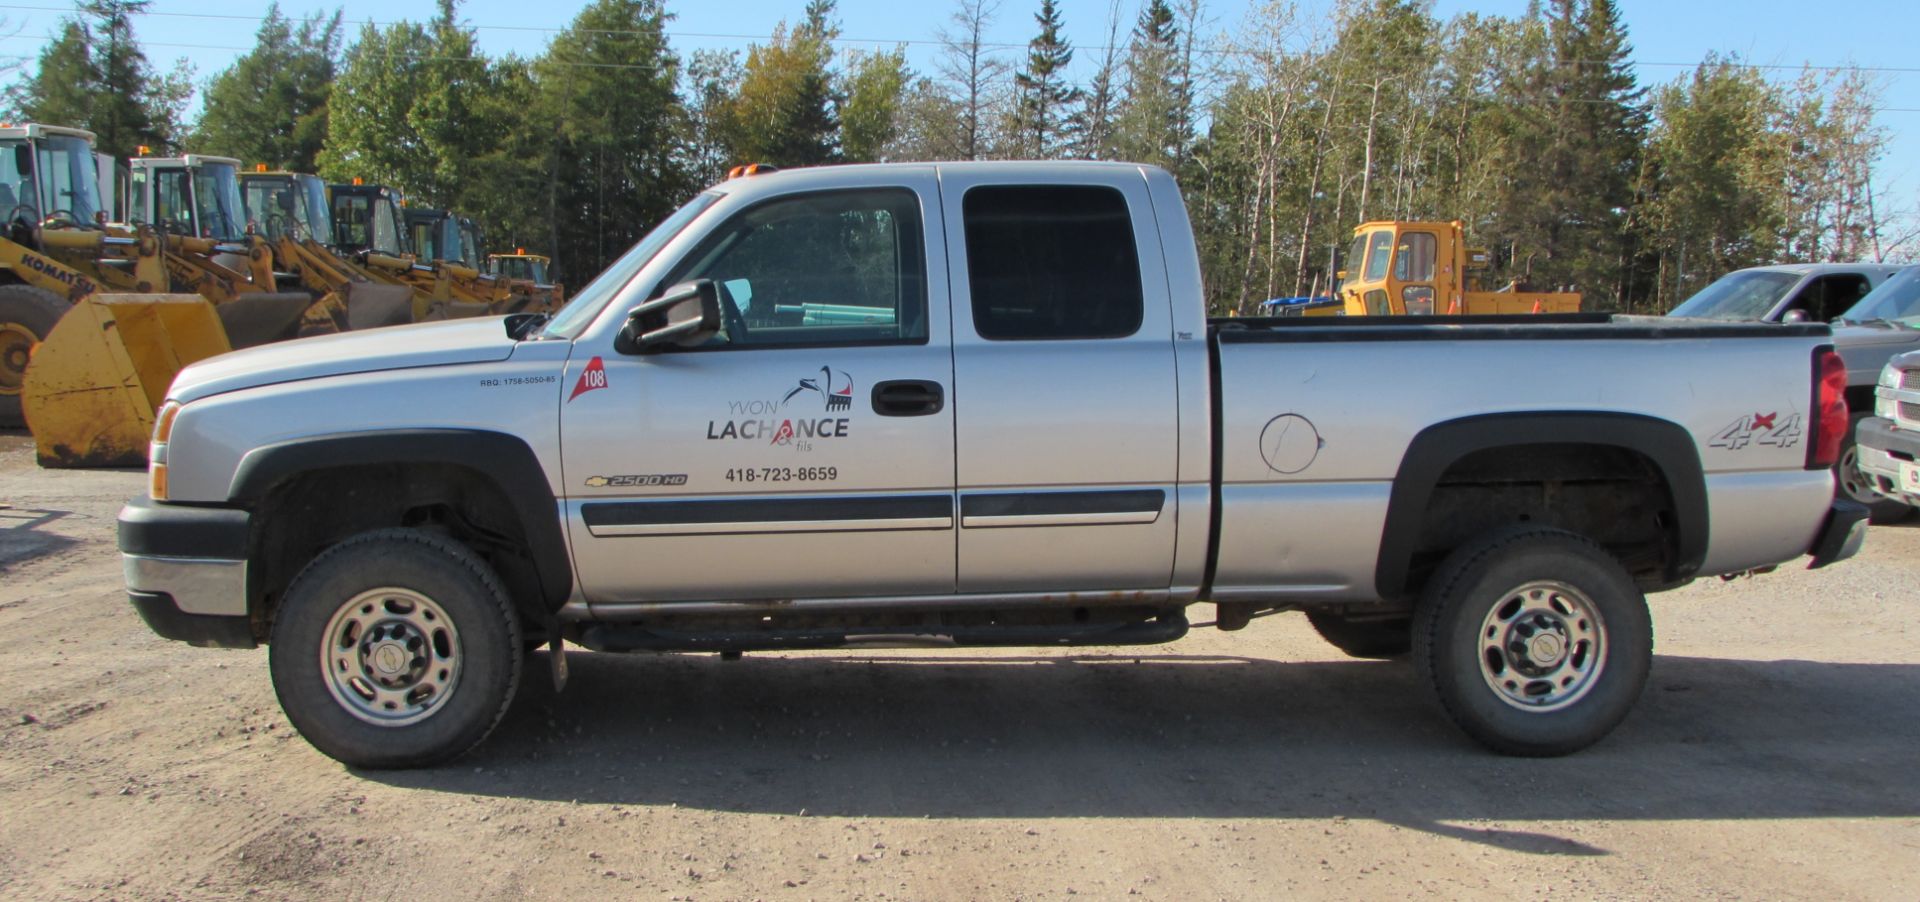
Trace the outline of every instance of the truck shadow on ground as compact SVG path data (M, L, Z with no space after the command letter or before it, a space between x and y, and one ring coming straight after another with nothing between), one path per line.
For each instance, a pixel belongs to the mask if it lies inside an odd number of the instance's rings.
M544 653L529 660L528 684L498 731L476 753L439 770L361 774L392 785L474 795L795 815L909 817L1366 818L1541 854L1605 854L1600 850L1552 836L1460 825L1478 820L1636 820L1919 816L1920 666L1660 657L1640 706L1611 738L1579 755L1547 760L1502 758L1465 741L1423 698L1408 665L1396 662L1282 662L1236 657L1150 653L1133 656L745 658L569 654L573 680L563 695L552 692Z
M26 562L55 553L78 541L41 528L70 515L70 511L56 510L22 509L0 504L0 573Z

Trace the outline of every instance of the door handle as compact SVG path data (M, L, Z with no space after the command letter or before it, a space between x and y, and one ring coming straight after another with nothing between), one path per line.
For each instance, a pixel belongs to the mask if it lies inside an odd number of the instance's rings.
M883 416L920 416L938 414L944 407L943 389L938 383L924 380L893 380L877 383L873 386L871 397L874 411Z

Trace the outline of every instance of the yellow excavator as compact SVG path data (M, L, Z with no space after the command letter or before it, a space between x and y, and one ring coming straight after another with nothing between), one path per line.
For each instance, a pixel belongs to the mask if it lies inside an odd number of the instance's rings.
M1338 311L1350 316L1569 313L1578 312L1582 297L1578 293L1526 291L1517 282L1489 291L1480 286L1478 275L1489 267L1489 253L1484 249L1466 247L1462 222L1372 221L1356 227L1339 291Z

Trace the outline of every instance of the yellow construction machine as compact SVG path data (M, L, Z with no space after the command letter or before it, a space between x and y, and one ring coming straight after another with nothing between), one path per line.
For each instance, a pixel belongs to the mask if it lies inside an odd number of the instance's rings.
M513 254L490 254L487 258L486 272L491 275L514 280L531 285L535 298L535 309L557 310L564 303L564 289L562 285L552 280L550 274L550 257L527 253L525 248L517 248Z
M408 206L405 211L412 251L422 265L432 268L432 279L422 278L422 287L431 290L436 299L486 303L488 313L554 312L560 305L560 296L554 286L539 284L535 281L481 269L484 254L477 226L471 219L453 212Z
M68 169L78 170L85 160L85 178L50 177L48 164L38 166L40 189L57 191L64 202L87 194L83 201L27 230L25 218L15 216L11 247L1 248L23 284L7 289L24 298L30 288L41 291L29 299L42 314L31 322L10 316L16 345L24 334L31 333L30 354L19 354L18 415L34 432L38 459L45 466L139 465L144 458L153 415L175 373L188 363L229 350L298 335L315 298L303 291L279 292L268 251L244 234L233 161L213 157L142 158L132 161L128 225L106 224L102 215L91 228L82 226L81 206L97 209L94 193L76 186L98 187L98 161L91 150L91 134L61 129ZM51 310L46 300L64 287L63 309Z
M1351 316L1567 313L1578 312L1582 296L1576 293L1524 291L1517 282L1489 291L1480 286L1478 275L1489 267L1489 253L1483 249L1466 247L1462 222L1424 222L1372 221L1356 227L1339 291L1342 312Z

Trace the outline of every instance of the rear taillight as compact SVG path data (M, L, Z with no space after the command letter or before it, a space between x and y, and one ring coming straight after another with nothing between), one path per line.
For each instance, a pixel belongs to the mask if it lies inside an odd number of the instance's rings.
M1844 361L1830 345L1815 350L1812 434L1808 449L1807 470L1831 468L1838 460L1841 446L1849 427L1849 413L1846 402L1847 373Z

